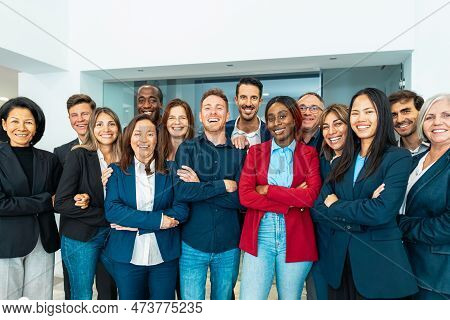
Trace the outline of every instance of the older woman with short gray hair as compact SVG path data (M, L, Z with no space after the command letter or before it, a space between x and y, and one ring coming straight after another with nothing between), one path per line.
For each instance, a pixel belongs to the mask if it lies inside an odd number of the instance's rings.
M414 159L411 173L404 202L399 217L399 226L403 232L405 243L413 270L417 279L420 291L415 295L415 299L450 299L450 293L450 182L450 94L438 94L427 100L420 112L418 122L418 132L421 139L430 143L430 151L417 155Z

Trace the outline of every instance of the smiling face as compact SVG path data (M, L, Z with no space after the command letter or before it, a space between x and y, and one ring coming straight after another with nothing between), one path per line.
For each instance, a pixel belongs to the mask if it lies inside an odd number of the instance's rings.
M241 118L248 121L252 120L257 114L260 106L262 102L262 100L260 96L259 89L257 86L249 84L243 84L239 86L238 92L238 96L235 98L235 102L239 109L239 113Z
M376 133L377 127L378 118L377 111L375 107L372 102L367 95L359 95L354 101L351 107L350 116L350 124L352 129L358 137L362 140L368 140L370 143L374 138Z
M344 146L345 141L347 136L347 131L348 127L338 116L335 112L330 112L325 118L322 127L322 132L324 139L327 144L336 154L340 155Z
M302 130L307 131L315 130L318 126L320 117L323 112L323 105L321 101L317 97L313 95L306 95L297 101L297 105L300 109L302 117Z
M155 125L149 120L145 119L137 122L131 136L131 142L130 140L131 147L136 157L139 161L143 163L147 163L153 156L157 141L157 133Z
M69 114L69 118L72 128L76 131L79 138L83 140L86 135L88 131L88 125L89 121L92 111L90 104L86 103L79 103L69 108L68 112Z
M158 90L151 86L143 87L139 92L137 98L137 108L139 114L147 114L151 116L153 121L155 121L159 118L159 114L162 106L159 99Z
M419 111L415 108L413 99L403 102L402 101L392 104L391 108L391 112L393 117L393 122L395 131L402 137L407 137L416 132L417 128L417 122Z
M10 145L14 147L28 147L33 138L36 133L37 127L34 117L30 110L26 108L17 107L12 109L11 109L6 120L2 119L2 124L3 128L6 132L10 140Z
M227 120L228 120L229 114L226 103L223 99L218 96L210 95L204 99L201 108L199 115L200 120L206 132L218 132L225 129L225 125Z
M266 120L268 129L274 138L277 145L283 147L287 146L294 140L295 136L295 122L294 118L288 108L284 104L276 102L271 106L267 112Z
M189 128L189 121L187 116L186 111L182 106L175 106L170 109L168 118L167 119L167 129L171 137L176 138L183 138L187 135Z
M117 139L119 133L119 129L116 123L112 117L106 113L100 113L97 118L94 129L94 135L96 139L100 144L105 145L112 145Z
M430 141L432 145L450 145L450 103L445 100L439 100L432 105L425 117L423 124L423 131L425 135Z

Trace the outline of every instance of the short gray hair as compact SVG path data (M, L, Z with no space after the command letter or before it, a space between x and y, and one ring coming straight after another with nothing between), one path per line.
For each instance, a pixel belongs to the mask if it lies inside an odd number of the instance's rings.
M425 119L425 118L429 111L432 106L437 102L445 99L450 106L450 94L448 93L441 93L433 96L426 100L426 101L420 110L418 118L418 129L417 127L419 137L422 141L427 142L429 142L429 140L426 136L423 130L423 126Z

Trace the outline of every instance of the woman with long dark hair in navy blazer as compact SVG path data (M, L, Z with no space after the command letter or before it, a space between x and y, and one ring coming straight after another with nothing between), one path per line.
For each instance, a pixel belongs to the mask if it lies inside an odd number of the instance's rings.
M417 277L419 287L419 291L414 298L419 299L450 299L450 150L450 94L441 94L430 97L420 111L418 121L418 131L422 141L430 142L431 146L429 151L416 156L413 160L412 172L409 179L406 197L399 216L399 225L404 235L405 242L414 273Z
M180 255L181 242L178 224L186 220L188 213L187 205L176 201L174 181L173 175L167 168L164 158L159 154L157 146L157 130L149 115L141 114L133 119L125 130L123 140L122 157L119 165L112 165L113 172L107 183L107 194L105 202L106 217L111 223L112 230L105 251L105 256L111 261L110 268L119 290L119 298L123 300L131 299L136 300L148 299L167 300L174 299L178 265L178 259Z
M407 297L417 292L417 285L401 238L402 234L397 224L396 218L405 194L411 163L411 154L406 150L396 147L389 102L385 94L378 89L368 88L356 93L352 98L349 111L349 127L342 155L336 161L316 203L313 212L316 221L327 224L331 229L330 239L326 250L322 256L325 276L328 282L330 299L389 299ZM385 189L377 196L373 194L383 183Z
M35 148L36 143L40 142L45 130L45 117L41 108L33 101L23 96L8 100L0 109L0 116L2 124L0 128L0 141L8 141L0 143L0 300L17 299L24 296L30 299L52 299L53 293L54 254L60 247L59 237L54 215L54 211L52 198L56 190L62 169L56 156L46 151Z

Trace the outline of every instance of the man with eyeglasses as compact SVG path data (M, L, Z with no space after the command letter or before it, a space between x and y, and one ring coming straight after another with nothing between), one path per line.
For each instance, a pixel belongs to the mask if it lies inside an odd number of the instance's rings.
M319 154L321 150L322 145L323 137L320 131L319 125L319 121L320 117L323 112L324 108L324 102L321 96L316 93L312 92L308 92L299 97L297 104L301 112L302 117L301 140L307 145L315 147Z
M300 110L302 117L302 127L300 133L300 139L307 145L315 147L318 153L320 154L322 146L323 136L319 127L319 121L324 109L324 102L321 96L313 92L307 92L299 97L297 101L297 105ZM317 300L318 296L313 277L313 272L310 272L306 280L307 300Z
M149 114L151 117L153 122L156 124L159 123L161 107L162 109L163 96L162 92L160 88L154 85L147 84L142 86L138 88L136 100L137 104L138 114Z

